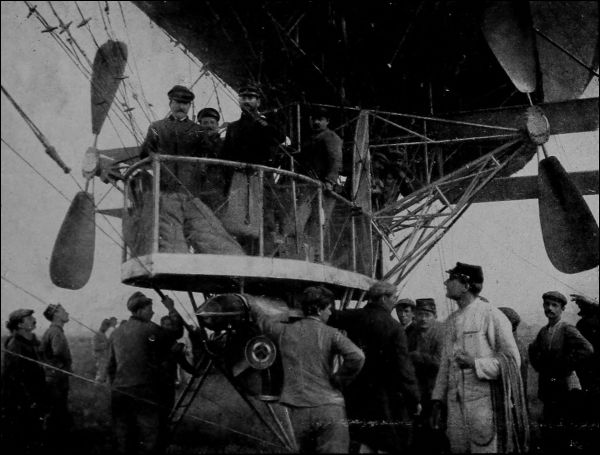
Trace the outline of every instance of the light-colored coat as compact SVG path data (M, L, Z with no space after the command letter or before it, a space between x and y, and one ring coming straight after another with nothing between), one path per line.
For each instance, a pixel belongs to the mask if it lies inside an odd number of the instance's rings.
M445 323L444 346L439 370L432 396L432 400L440 400L446 403L448 407L447 432L452 452L493 453L497 451L497 433L494 421L491 387L490 381L499 377L500 365L496 356L501 353L511 356L520 364L520 355L512 333L511 324L503 313L488 302L476 298L473 302L451 314ZM460 350L464 350L475 359L475 369L461 369L455 360L455 353Z

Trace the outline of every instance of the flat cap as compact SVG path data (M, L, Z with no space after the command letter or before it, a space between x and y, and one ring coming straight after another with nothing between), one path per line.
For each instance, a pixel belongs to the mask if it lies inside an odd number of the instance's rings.
M142 308L152 303L152 299L149 298L139 291L137 291L128 298L127 305L127 309L133 313Z
M545 292L542 296L543 300L548 300L552 301L557 302L564 306L567 304L567 300L565 296L561 293L557 291L547 291L549 292Z
M260 91L257 85L252 83L246 83L248 84L243 85L237 93L241 96L251 96L260 97Z
M452 269L446 271L451 275L459 276L465 279L472 284L482 284L484 280L482 268L480 266L457 262L455 267Z
M220 115L219 113L216 109L209 107L201 109L198 113L197 116L198 119L209 117L216 119L218 122L220 119Z
M195 96L187 87L180 85L175 85L168 93L168 97L173 100L181 102L190 102L194 100Z
M520 323L521 319L517 312L513 309L508 307L500 307L499 310L503 312L510 322L512 326L513 332L517 328Z
M416 310L424 311L428 311L432 313L437 314L437 311L435 301L433 298L419 298L421 299L416 299Z
M29 316L33 314L35 310L29 309L17 309L9 314L7 323L6 324L7 329L11 331L17 329L18 324L21 323L24 318Z
M582 295L578 294L570 294L571 300L577 304L577 305L598 306L599 306L599 303Z
M404 306L409 306L414 308L416 305L415 301L411 300L413 299L406 298L402 298L397 301L395 305L397 306L406 307Z
M49 304L46 308L43 313L43 315L48 321L52 321L54 315L59 308L61 304Z

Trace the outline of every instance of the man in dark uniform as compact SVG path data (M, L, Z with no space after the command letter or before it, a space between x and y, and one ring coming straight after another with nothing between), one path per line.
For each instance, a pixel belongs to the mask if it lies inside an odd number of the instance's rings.
M413 437L413 452L423 451L427 453L436 452L441 448L437 433L433 432L428 425L431 412L431 396L439 368L443 346L443 325L437 321L437 312L434 299L430 298L416 299L414 328L407 337L409 354L415 369L421 396L422 412L418 420Z
M543 414L544 428L542 432L545 449L562 452L567 450L574 435L573 421L578 417L573 412L573 402L578 394L573 391L582 389L575 371L583 362L593 354L593 347L574 326L561 321L561 317L567 302L566 296L556 291L549 291L542 295L544 312L548 320L548 324L541 329L533 343L529 347L529 354L531 365L539 373L538 394L544 405Z
M335 132L329 129L329 114L326 109L318 107L314 109L311 115L311 125L313 133L305 144L303 144L299 160L302 172L311 177L322 181L328 190L332 190L337 181L342 164L342 140Z
M397 316L400 323L404 329L407 337L413 332L416 326L414 322L414 312L416 305L414 300L406 298L398 300L395 306L395 311Z
M247 84L239 90L239 103L242 111L240 119L229 124L227 128L223 151L223 159L268 166L272 166L280 144L284 141L285 137L275 121L266 117L259 112L261 101L260 92L257 86L252 84Z
M258 176L238 171L226 173L225 184L228 203L221 218L228 231L233 234L250 254L255 254L258 247L258 237L260 233L261 213L259 203L261 190L263 195L263 206L265 239L270 241L271 234L276 230L276 218L281 218L278 211L281 209L273 188L274 175L269 173L265 174L263 188L260 188ZM223 147L222 158L226 160L274 167L276 155L285 137L280 127L274 118L260 114L261 97L258 87L249 83L239 90L239 103L242 111L240 119L228 125ZM272 250L271 245L266 250Z
M111 401L113 428L119 454L158 453L166 446L166 417L170 410L164 406L165 395L164 391L165 365L171 355L171 351L176 342L183 334L183 321L175 309L173 300L166 296L162 301L168 311L173 324L173 330L166 330L151 321L153 315L152 300L140 292L136 292L128 299L127 308L132 314L129 320L117 328L111 337L108 370L108 374L112 389Z
M220 165L200 164L196 169L196 175L195 182L199 197L203 202L211 208L217 216L222 209L226 199L225 193L226 189L224 168ZM222 158L223 140L219 133L219 128L220 114L216 109L208 107L199 111L197 115L198 124L202 130L203 139L200 151L198 156L209 158Z
M365 308L342 311L334 311L328 322L332 326L346 331L349 337L365 354L365 365L355 380L345 391L346 404L350 421L351 438L369 449L396 452L402 451L408 444L408 435L403 434L399 427L409 426L404 422L399 422L394 407L398 402L404 403L411 415L420 412L420 394L413 366L408 353L406 336L401 326L391 315L395 300L396 287L388 282L377 282L368 291L369 301Z
M600 447L600 441L598 437L598 430L600 426L600 375L600 306L597 301L578 294L572 294L571 298L578 306L580 310L578 314L581 318L575 325L580 332L592 345L594 352L587 360L583 361L577 372L580 379L583 393L582 400L584 404L581 410L581 417L582 427L589 429L584 436L584 448L597 452Z
M3 449L8 449L8 453L38 453L42 443L43 419L45 411L46 393L45 375L38 352L39 342L34 333L36 326L36 320L31 309L19 309L10 313L6 325L11 334L4 343L1 396L1 445Z
M69 373L72 373L72 359L68 341L64 332L64 326L69 320L69 313L59 304L50 304L45 310L43 315L51 324L44 334L41 341L41 354L45 362L49 365L46 369L46 381L49 393L49 413L46 421L47 427L48 441L51 449L58 452L66 437L71 425L71 418L68 406L69 384Z
M189 246L194 247L194 253L244 255L243 251L234 239L229 235L213 212L198 198L192 194L196 184L193 164L176 161L161 162L159 226L159 251L173 253L189 253ZM176 85L168 92L170 113L167 118L154 122L150 126L140 154L142 159L155 154L194 157L201 156L206 137L201 128L187 116L194 94L184 86ZM144 205L146 216L143 222L151 227L153 223L148 223L148 216L152 214L152 204L146 199Z

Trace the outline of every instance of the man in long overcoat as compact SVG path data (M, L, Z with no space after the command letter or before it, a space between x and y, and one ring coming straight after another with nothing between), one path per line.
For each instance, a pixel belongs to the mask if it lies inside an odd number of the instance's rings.
M354 382L346 389L345 394L352 439L373 450L397 452L406 447L408 440L403 435L400 427L408 423L398 421L398 412L392 406L399 402L404 402L408 409L408 414L415 414L420 408L420 396L414 369L409 357L406 336L402 327L391 315L395 302L396 286L386 282L378 282L369 289L369 301L365 308L334 312L328 322L332 326L346 331L350 339L364 351L366 359L364 366Z

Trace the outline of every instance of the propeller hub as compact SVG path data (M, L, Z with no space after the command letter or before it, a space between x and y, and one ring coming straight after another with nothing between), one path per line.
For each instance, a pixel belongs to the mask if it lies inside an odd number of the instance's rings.
M549 122L542 109L538 106L530 106L526 112L526 130L531 141L537 145L541 145L547 142L550 136L550 127Z

